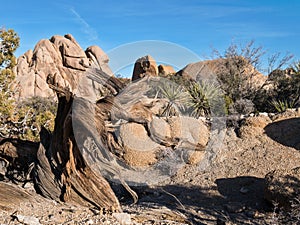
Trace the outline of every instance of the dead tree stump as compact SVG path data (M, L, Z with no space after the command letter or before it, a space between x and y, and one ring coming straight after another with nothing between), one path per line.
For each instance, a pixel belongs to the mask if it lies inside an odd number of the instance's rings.
M66 89L58 91L58 106L57 115L55 121L55 126L53 134L48 133L44 128L41 133L41 140L37 155L37 162L34 175L34 180L37 190L44 196L51 199L75 202L77 203L91 205L108 210L116 211L120 211L120 204L109 184L99 173L95 173L86 163L78 147L73 133L72 114L73 95Z

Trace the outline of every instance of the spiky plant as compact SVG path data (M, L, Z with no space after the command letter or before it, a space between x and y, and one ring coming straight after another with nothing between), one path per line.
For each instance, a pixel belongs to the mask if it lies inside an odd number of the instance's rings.
M197 118L201 116L207 116L211 115L211 108L217 101L221 96L220 87L216 83L209 81L204 81L195 82L190 84L188 88L189 93L191 97L188 103L189 106L191 110L191 116L193 116Z
M190 97L189 93L188 93L184 87L168 80L165 80L159 84L157 87L157 93L159 97L167 99L168 102L163 111L161 114L161 116L171 117L169 116L175 115L186 110L186 103L189 101Z
M290 100L284 99L286 100L279 100L273 99L270 103L275 109L278 112L282 112L286 111L286 110L291 108L295 108L296 104L297 106L297 101L296 99Z

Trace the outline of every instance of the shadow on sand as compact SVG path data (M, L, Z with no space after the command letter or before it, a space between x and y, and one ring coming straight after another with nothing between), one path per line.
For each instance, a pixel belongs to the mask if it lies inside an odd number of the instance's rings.
M242 223L249 220L249 212L267 212L271 210L270 206L264 198L264 193L265 183L264 179L248 176L242 177L217 179L212 187L204 188L199 186L179 185L168 185L161 187L149 188L151 187L138 187L134 188L137 192L139 196L138 206L147 208L156 207L166 207L172 210L178 211L185 215L192 224L213 224L217 221L225 221L229 219L233 222Z
M292 119L287 119L271 123L265 127L265 131L268 136L274 140L286 146L294 148L298 150L300 150L300 118L290 118Z

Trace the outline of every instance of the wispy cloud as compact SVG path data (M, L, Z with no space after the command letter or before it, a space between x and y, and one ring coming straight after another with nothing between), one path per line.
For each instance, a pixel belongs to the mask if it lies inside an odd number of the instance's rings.
M88 36L88 40L91 41L99 40L98 39L98 35L95 29L92 28L80 15L74 8L70 8L70 11L73 13L76 18L76 19L81 26L83 32Z

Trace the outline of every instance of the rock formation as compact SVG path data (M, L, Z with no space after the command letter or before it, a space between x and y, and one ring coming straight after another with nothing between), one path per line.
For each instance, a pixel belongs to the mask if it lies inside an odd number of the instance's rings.
M176 72L172 66L168 65L160 65L159 64L158 69L159 74L164 75L175 74Z
M145 56L140 58L135 62L134 69L132 77L132 81L145 77L146 75L151 76L157 76L158 74L158 70L156 62L150 55Z
M179 71L176 73L186 78L190 78L195 80L199 79L208 78L212 77L216 75L217 65L218 61L216 60L209 60L205 61L200 61L195 63L191 63L189 64Z
M216 79L220 72L225 74L228 73L230 68L227 67L226 64L228 61L228 59L215 59L213 60L200 61L198 62L189 64L177 73L177 74L187 78L190 78L195 80L208 79ZM256 87L260 87L264 84L267 79L267 76L265 76L257 71L252 65L248 64L244 69L243 67L244 71L243 74L245 74L245 76L249 76L251 83Z
M42 40L38 42L33 51L31 49L18 58L16 67L14 69L16 76L16 83L15 87L18 91L19 97L24 98L35 96L48 97L56 94L48 87L47 80L50 74L51 79L54 79L54 83L58 84L61 87L67 87L72 91L76 88L82 74L91 66L100 70L111 76L113 75L107 64L109 60L107 56L99 46L91 46L85 51L81 48L72 35L68 34L64 36L55 35L48 40ZM97 85L95 87L95 92L99 91Z

